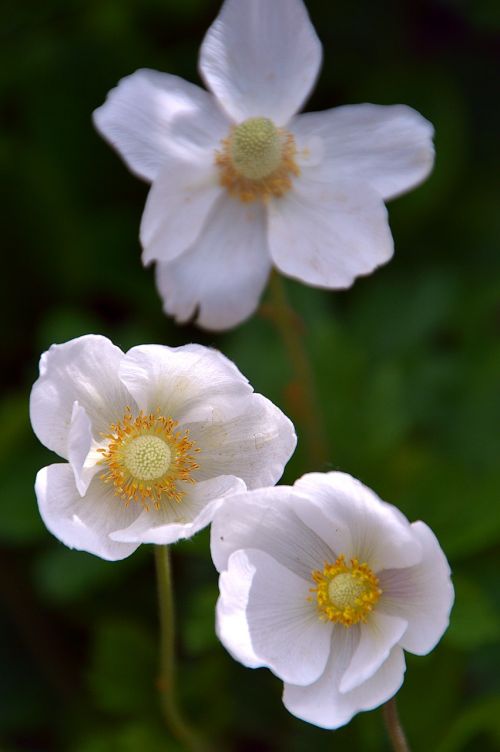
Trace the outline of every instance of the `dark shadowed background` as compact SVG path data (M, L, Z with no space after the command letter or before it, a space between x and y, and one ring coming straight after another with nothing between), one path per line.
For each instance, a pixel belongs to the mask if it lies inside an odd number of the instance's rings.
M123 562L111 563L67 549L48 533L38 516L33 484L37 469L56 460L31 434L26 403L40 354L48 346L88 332L104 333L124 349L147 341L176 345L194 341L216 346L235 361L257 389L294 416L292 372L271 322L261 315L226 336L177 326L163 316L150 269L142 269L137 234L148 186L134 178L92 128L90 115L118 79L140 67L158 68L198 82L196 50L219 5L212 0L6 0L0 42L1 139L0 144L3 268L1 276L3 389L0 416L0 752L117 752L178 750L161 723L156 693L157 633L153 555L148 545ZM494 111L494 36L500 26L500 12L494 0L377 1L309 0L307 5L324 47L324 66L307 110L354 102L407 103L435 124L437 159L434 175L420 188L389 206L397 253L390 264L343 293L327 293L287 282L288 291L304 324L331 446L329 465L313 466L301 448L285 471L287 483L306 471L339 468L356 475L413 519L422 518L434 529L452 564L457 597L451 627L439 647L427 658L408 657L407 679L400 693L400 711L415 750L490 752L500 743L500 591L498 587L500 522L500 304L499 207L493 196L499 113ZM186 711L220 749L244 751L388 750L379 711L360 715L338 732L324 732L290 717L280 702L281 682L265 670L248 671L233 661L216 640L213 626L217 584L205 532L173 551L179 619L180 682Z

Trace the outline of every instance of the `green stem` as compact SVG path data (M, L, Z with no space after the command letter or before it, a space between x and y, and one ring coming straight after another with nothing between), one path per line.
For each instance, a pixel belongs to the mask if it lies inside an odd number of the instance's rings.
M311 469L318 470L330 461L330 451L323 420L318 405L314 375L304 340L304 325L288 301L284 282L280 274L273 270L269 286L271 304L268 311L282 339L294 372L294 388L291 394L291 408L298 423L302 427Z
M175 617L170 556L168 546L155 545L155 556L157 576L160 626L160 688L162 708L165 722L172 733L185 747L193 752L206 752L206 747L191 728L184 718L177 702L175 680Z
M394 752L410 752L410 748L407 741L403 728L400 721L395 697L393 697L382 706L382 711L386 729L392 745Z

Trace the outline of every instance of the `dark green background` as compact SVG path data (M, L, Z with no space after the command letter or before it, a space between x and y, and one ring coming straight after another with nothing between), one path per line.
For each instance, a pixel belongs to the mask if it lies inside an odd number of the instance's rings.
M38 515L32 484L38 468L55 460L31 435L26 403L40 353L50 345L87 332L102 332L124 349L146 341L178 345L192 340L216 346L232 358L255 386L289 413L291 369L271 323L262 315L223 337L176 325L162 315L151 271L142 269L137 235L147 187L134 178L92 129L90 114L118 79L140 67L157 68L197 81L197 48L219 5L212 0L7 0L0 44L0 82L3 129L0 144L3 219L2 340L4 390L0 410L0 751L120 752L178 750L161 724L156 693L157 635L154 568L151 547L145 546L124 562L110 563L65 548L46 531ZM408 657L407 679L400 693L400 711L416 751L494 750L500 741L499 633L500 437L500 259L493 238L499 235L499 207L493 200L495 143L494 36L500 25L498 7L492 0L415 2L309 0L308 7L325 49L324 67L308 110L364 101L411 104L436 125L437 162L433 175L421 188L389 206L397 253L389 265L342 293L325 293L288 282L289 293L304 323L330 442L330 464L314 467L300 448L284 476L289 483L305 471L338 468L356 475L414 519L422 518L434 528L452 564L457 596L451 627L438 648L427 658ZM387 750L379 712L358 715L348 727L329 734L288 716L280 701L281 682L265 670L250 671L233 662L214 637L213 612L218 587L205 533L174 547L181 662L180 683L188 713L222 750Z

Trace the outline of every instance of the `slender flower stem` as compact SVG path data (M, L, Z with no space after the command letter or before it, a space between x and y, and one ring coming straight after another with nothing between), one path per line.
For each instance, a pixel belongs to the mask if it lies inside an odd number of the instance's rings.
M192 752L207 752L207 748L197 736L183 717L177 702L175 682L175 618L170 556L168 546L155 545L155 555L157 575L160 628L160 678L159 687L161 695L162 708L165 721L172 734L188 749Z
M407 741L403 728L400 721L395 697L393 697L382 706L382 711L385 724L394 752L410 752L410 748Z
M311 469L318 470L330 460L330 450L322 417L318 405L314 375L304 340L304 325L291 306L287 298L285 285L279 272L273 271L269 284L270 304L266 310L281 336L294 372L294 382L290 391L292 405L298 424L302 426Z

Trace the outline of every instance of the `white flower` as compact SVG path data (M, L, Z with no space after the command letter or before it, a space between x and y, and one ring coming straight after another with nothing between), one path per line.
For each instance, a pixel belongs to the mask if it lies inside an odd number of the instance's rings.
M212 523L212 556L220 575L220 596L217 606L217 626L219 638L234 657L248 667L266 666L285 682L283 701L290 713L324 728L336 728L348 722L355 713L376 707L394 695L402 683L405 667L403 649L421 655L430 652L447 628L453 597L449 566L433 532L422 522L411 523L394 507L380 500L374 493L347 474L336 472L306 475L290 487L283 486L249 492L224 501Z
M156 278L166 312L182 322L196 315L199 325L211 329L223 329L241 322L255 310L272 264L286 275L322 288L345 288L391 258L394 249L383 202L407 191L425 179L433 166L432 125L408 106L349 105L318 113L297 115L313 86L320 67L322 51L320 43L301 0L226 0L201 45L200 72L211 93L172 75L142 69L123 79L93 115L96 128L119 152L134 174L152 183L141 225L144 264L157 261Z
M45 467L37 474L36 489L40 513L48 529L66 545L115 561L129 555L142 543L168 544L189 537L209 523L223 496L276 483L297 442L293 426L278 408L254 391L232 362L216 351L195 344L176 348L157 345L136 346L125 354L103 336L87 335L50 348L41 358L40 375L31 392L30 411L32 426L40 441L68 462Z

